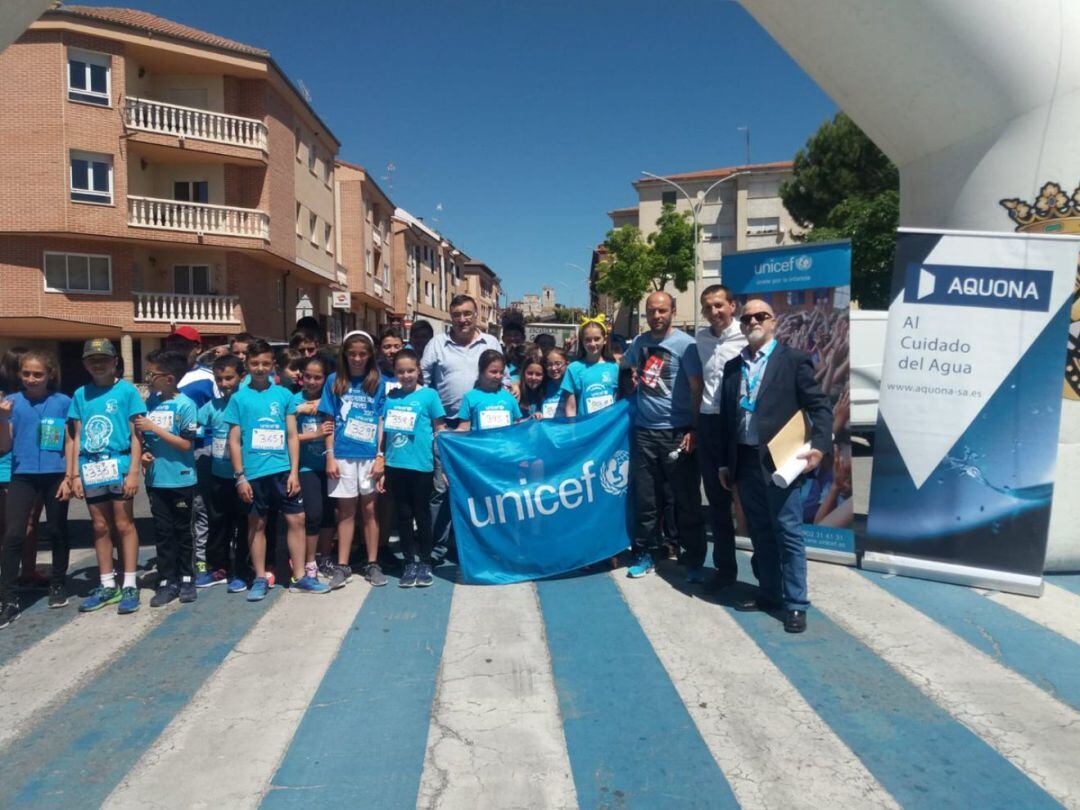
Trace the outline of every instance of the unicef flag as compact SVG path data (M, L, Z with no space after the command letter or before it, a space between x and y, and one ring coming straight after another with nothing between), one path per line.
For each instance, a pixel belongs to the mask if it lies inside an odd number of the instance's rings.
M574 420L534 420L501 429L463 433L445 431L439 434L439 450L448 481L460 565L466 583L502 584L568 573L615 555L630 546L629 435L631 420L628 403L620 402L591 416Z

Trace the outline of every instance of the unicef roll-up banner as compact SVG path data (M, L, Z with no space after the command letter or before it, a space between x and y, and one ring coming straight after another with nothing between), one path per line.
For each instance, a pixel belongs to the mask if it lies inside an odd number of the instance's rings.
M770 303L777 318L775 337L781 342L809 353L822 389L830 397L835 415L833 452L814 474L803 479L804 516L803 535L809 557L851 564L855 562L853 518L849 375L848 371L851 258L850 242L842 241L745 251L725 256L722 261L722 281L743 302L753 297Z
M1066 354L1072 293L1080 240L1067 236L901 230L898 241L884 357L864 562L866 568L1035 595L1040 594L1055 471L1061 398L1061 371Z
M465 582L483 584L502 584L568 573L617 554L630 545L629 439L630 411L625 400L586 418L534 420L499 429L464 433L440 432L438 446L447 477L459 560Z

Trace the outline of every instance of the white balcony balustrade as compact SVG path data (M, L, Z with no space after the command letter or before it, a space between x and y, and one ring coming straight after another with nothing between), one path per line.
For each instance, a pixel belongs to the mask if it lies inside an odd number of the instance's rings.
M236 310L239 302L239 296L209 294L203 295L160 292L133 292L135 307L134 321L177 323L175 322L214 324L236 324L240 323Z
M127 97L124 106L124 120L127 127L132 129L183 138L188 138L267 151L267 128L263 121L136 97Z
M128 195L128 225L134 227L269 240L269 214L260 210Z

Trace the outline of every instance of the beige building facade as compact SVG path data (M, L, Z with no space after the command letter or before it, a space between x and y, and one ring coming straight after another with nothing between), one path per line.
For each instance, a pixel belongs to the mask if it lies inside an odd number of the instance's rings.
M471 260L464 264L465 283L465 292L477 301L481 328L490 333L498 334L499 330L501 285L501 280L483 261Z

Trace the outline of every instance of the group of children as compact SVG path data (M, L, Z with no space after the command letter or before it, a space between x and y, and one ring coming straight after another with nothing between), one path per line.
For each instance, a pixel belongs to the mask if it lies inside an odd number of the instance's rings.
M313 335L301 335L289 352L276 354L266 341L243 334L211 358L213 395L200 406L187 394L194 356L164 348L145 358L146 402L134 385L120 378L116 349L107 338L87 340L82 362L91 379L70 397L58 391L57 361L46 352L24 351L13 362L0 401L0 503L7 507L0 570L0 628L19 616L16 583L43 506L54 559L47 603L55 609L67 605L67 508L72 497L87 501L101 581L78 606L84 613L115 604L120 614L138 611L141 597L136 577L139 546L132 501L144 477L156 540L157 579L151 607L196 600L198 589L220 584L254 602L263 599L275 583L272 561L279 520L283 520L289 557L289 592L326 593L350 583L353 539L359 529L364 577L374 587L387 583L380 565L380 494L391 498L404 559L401 588L433 585L431 497L434 489L436 434L451 424L461 431L501 428L520 420L588 415L611 405L620 394L620 369L611 354L603 317L583 322L573 362L564 349L529 347L512 355L512 366L501 351L485 350L479 359L476 387L467 393L457 414L447 414L435 390L423 386L420 356L391 326L375 342L366 332L349 332L336 352L318 350ZM207 527L204 548L195 540L200 511ZM209 373L198 378L208 387Z

